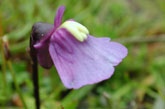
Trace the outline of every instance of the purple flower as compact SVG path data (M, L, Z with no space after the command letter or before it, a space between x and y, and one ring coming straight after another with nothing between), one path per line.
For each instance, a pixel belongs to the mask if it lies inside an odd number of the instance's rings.
M50 28L46 30L48 31L40 41L36 42L35 42L34 46L37 52L37 57L40 64L42 66L46 68L50 68L52 66L53 62L63 83L67 88L72 88L77 89L85 85L97 83L111 77L114 71L114 66L118 65L122 60L124 58L127 56L127 48L122 45L119 43L110 41L110 38L98 38L91 36L86 28L73 20L68 20L61 24L63 15L65 8L64 6L61 6L58 10L55 17L54 26L49 26Z

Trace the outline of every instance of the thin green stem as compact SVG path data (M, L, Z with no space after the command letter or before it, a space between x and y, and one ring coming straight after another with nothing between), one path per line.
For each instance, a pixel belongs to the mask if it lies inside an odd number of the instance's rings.
M2 64L3 62L2 67L2 79L3 89L3 93L5 97L7 96L6 92L7 94L6 86L7 82L6 84L6 64L5 57L3 51L2 41L0 38L0 48L2 49L0 49L2 60Z
M25 102L22 94L19 86L17 83L16 78L16 76L12 67L11 61L9 60L8 59L7 64L12 76L16 89L17 92L23 104L24 108L25 109L27 109L27 106Z

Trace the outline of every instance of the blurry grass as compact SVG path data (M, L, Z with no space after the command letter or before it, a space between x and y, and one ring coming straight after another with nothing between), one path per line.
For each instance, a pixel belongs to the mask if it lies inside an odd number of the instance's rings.
M21 88L26 100L26 102L30 104L34 102L32 91L33 88L31 78L30 58L27 50L29 43L30 34L32 25L36 22L42 21L43 22L53 23L56 10L59 5L66 5L66 11L64 15L64 20L69 19L74 19L86 26L90 30L90 34L97 37L103 37L101 36L111 37L112 40L118 38L127 38L138 37L143 39L143 37L158 36L165 33L165 23L164 19L165 5L163 0L86 0L12 0L0 0L0 36L7 35L9 40L10 49L12 54L13 67L17 74L17 80ZM148 108L163 109L165 98L165 68L164 70L165 62L165 43L154 43L150 44L146 43L140 44L129 44L125 43L129 50L129 53L127 57L116 69L115 73L112 78L96 85L87 86L77 90L68 90L64 87L59 78L57 73L54 68L49 71L40 68L40 84L42 107L46 109L59 108L63 106L71 109L76 107L80 109L87 108L91 109L96 108L115 108L113 109L122 108ZM10 72L7 70L6 74L7 82L8 97L4 98L2 94L2 84L0 84L0 108L4 102L7 107L18 107L17 102L19 101L13 98L16 92L11 77ZM1 66L3 65L0 54L0 80L2 80ZM33 105L28 108L34 108L34 103Z

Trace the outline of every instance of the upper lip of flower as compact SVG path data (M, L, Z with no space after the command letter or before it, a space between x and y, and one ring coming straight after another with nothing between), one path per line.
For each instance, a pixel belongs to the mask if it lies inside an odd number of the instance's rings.
M43 44L44 46L44 43L49 41L52 34L60 28L64 28L72 34L75 38L81 42L85 41L87 39L89 32L87 28L81 24L72 20L69 20L65 21L62 25L62 17L65 10L65 6L60 6L62 7L58 8L58 11L57 11L54 23L54 29L53 29L46 34L44 36L39 42L40 43L37 43L33 46L36 48L38 48L42 46Z

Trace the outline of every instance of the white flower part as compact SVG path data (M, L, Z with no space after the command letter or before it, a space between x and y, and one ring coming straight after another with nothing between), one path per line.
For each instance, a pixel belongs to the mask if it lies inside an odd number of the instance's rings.
M88 36L87 36L89 33L88 29L86 27L79 23L74 21L65 21L60 27L60 28L64 28L68 30L75 38L81 42L82 42L87 39Z

